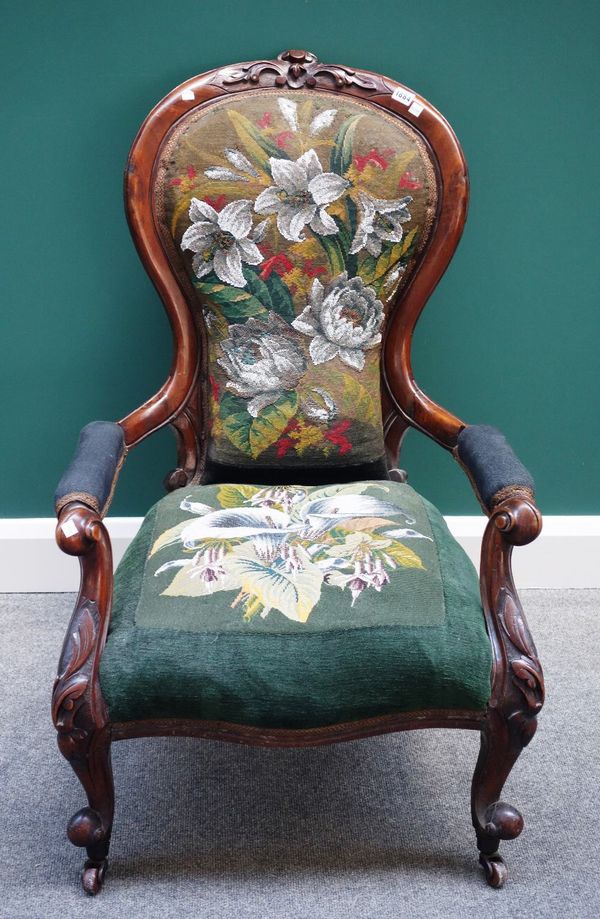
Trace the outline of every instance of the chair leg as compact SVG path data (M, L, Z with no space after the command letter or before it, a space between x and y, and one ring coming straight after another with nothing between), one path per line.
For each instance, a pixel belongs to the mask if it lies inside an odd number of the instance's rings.
M472 817L477 839L477 845L480 853L479 860L484 869L487 883L494 888L503 887L508 875L508 869L498 850L500 840L509 840L519 836L524 826L523 818L517 809L499 799L503 787L521 751L532 735L518 731L498 710L489 709L485 724L481 733L481 747L472 782Z
M482 603L491 644L493 660L491 697L481 735L481 747L472 782L472 818L476 833L481 863L485 871L487 883L494 888L503 887L509 871L498 851L499 841L518 837L525 825L521 814L513 807L500 799L503 786L522 750L534 736L537 726L537 717L544 703L544 682L542 669L514 584L511 568L512 546L529 544L541 531L541 517L529 492L510 495L494 506L483 537L480 575Z
M88 856L83 868L81 878L84 891L91 896L97 894L101 889L106 869L114 812L114 789L110 749L110 735L107 729L96 732L93 736L86 751L79 755L76 749L66 756L86 792L89 804L73 815L67 826L67 836L74 845L86 848Z

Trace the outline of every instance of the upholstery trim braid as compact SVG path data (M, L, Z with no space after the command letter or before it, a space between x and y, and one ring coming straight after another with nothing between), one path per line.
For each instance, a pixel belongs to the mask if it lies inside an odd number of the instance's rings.
M100 507L98 501L94 496L84 492L70 492L58 501L55 503L55 511L58 516L64 507L71 503L82 503L98 513L100 513Z
M88 424L81 431L73 458L60 480L55 493L55 509L57 514L70 502L81 501L102 515L106 514L111 502L119 473L127 453L123 429L115 422L96 421Z
M495 507L507 499L515 497L522 497L530 499L534 499L534 494L533 489L525 486L513 485L500 489L490 500L490 506Z

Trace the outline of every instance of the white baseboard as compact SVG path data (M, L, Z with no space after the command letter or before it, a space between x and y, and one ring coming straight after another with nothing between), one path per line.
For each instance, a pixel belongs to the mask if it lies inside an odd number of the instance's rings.
M544 518L543 533L533 544L516 550L513 555L515 579L518 588L600 588L600 516L549 516ZM24 518L20 519L0 519L0 592L67 592L77 590L79 578L77 559L64 555L54 543L55 518ZM446 520L455 537L478 568L481 539L485 523L484 516L447 516ZM115 565L119 561L128 544L139 528L142 517L108 517L107 524L112 540Z

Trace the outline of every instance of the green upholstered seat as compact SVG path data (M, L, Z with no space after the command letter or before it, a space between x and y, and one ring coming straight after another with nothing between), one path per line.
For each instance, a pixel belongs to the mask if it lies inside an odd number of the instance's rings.
M113 722L170 716L225 721L265 727L307 728L387 714L430 709L484 709L490 696L491 654L474 567L449 532L439 512L409 486L386 480L324 486L289 486L213 485L192 487L168 495L151 509L116 572L113 616L101 664L101 685Z

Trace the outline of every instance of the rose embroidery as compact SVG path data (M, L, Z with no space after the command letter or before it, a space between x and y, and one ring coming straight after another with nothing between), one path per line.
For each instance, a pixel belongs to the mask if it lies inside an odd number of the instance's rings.
M316 277L313 283L308 304L303 311L292 323L297 330L312 337L309 349L314 364L321 364L337 356L349 366L357 370L362 370L365 362L365 350L375 347L381 342L380 330L383 319L383 306L372 288L366 286L360 277L348 279L345 271L325 287Z
M226 387L237 395L249 400L247 407L249 414L256 417L263 408L276 402L284 392L295 388L306 369L306 360L288 324L271 311L268 322L251 318L244 324L234 324L229 327L229 337L220 343L225 356L218 359L218 363L225 371L229 379Z

